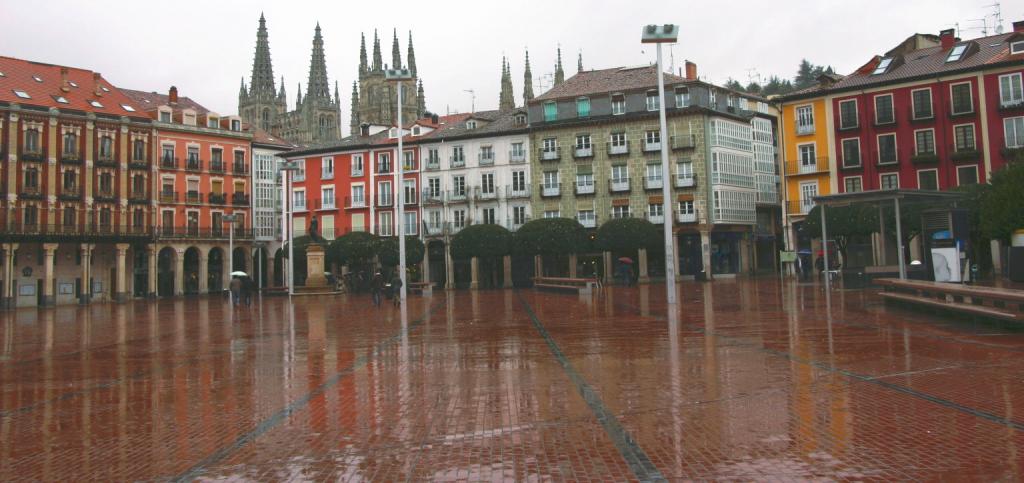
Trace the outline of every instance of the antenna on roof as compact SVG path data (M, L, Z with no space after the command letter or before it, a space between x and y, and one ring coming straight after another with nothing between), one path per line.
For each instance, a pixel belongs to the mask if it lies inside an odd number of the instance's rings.
M748 77L748 85L755 82L759 85L761 84L761 77L759 73L756 68L748 68L746 69Z
M475 91L471 89L468 89L463 91L471 94L471 113L475 113Z
M991 16L993 17L995 26L995 31L997 35L1003 33L1003 20L1001 14L1001 6L999 1L997 1L992 4L985 7L993 7L994 12Z

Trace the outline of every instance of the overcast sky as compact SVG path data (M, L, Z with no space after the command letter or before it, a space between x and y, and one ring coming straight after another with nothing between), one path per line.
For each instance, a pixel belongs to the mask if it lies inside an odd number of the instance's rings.
M397 27L404 61L408 30L413 32L419 75L424 82L428 109L438 112L470 110L472 96L464 90L475 90L477 110L497 108L502 54L510 57L517 104L522 102L524 48L529 47L536 94L540 95L542 77L553 72L557 45L561 45L567 78L576 72L576 56L581 50L585 69L652 63L656 53L639 42L641 27L648 23L675 23L681 26L680 42L671 48L677 70L685 58L697 63L700 77L719 84L731 77L746 83L751 72L792 77L801 58L833 66L838 73L847 73L915 32L935 33L958 22L964 39L980 36L981 18L986 17L992 35L992 0L862 0L692 1L524 0L503 2L448 0L439 2L373 1L102 1L0 1L4 25L0 32L0 54L99 71L116 86L164 92L173 84L185 95L221 114L236 113L240 78L250 78L259 14L266 14L275 77L285 77L289 109L293 109L298 82L306 87L313 30L318 20L323 30L329 78L340 83L343 119L347 127L351 86L357 75L360 32L365 32L371 45L374 27L381 31L384 62L390 62L392 29ZM1012 21L1024 19L1024 1L1002 1L1003 28L1010 30Z

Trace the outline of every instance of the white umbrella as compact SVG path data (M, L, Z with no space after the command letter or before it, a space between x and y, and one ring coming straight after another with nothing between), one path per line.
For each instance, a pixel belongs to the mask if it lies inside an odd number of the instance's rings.
M247 273L246 273L242 271L235 271L230 274L230 276L235 277L244 277L248 276Z

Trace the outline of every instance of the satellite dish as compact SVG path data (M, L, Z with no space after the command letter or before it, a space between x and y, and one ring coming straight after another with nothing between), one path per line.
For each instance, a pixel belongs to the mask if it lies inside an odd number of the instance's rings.
M1003 27L1001 24L997 24L995 28L996 35L1004 33L1003 32Z

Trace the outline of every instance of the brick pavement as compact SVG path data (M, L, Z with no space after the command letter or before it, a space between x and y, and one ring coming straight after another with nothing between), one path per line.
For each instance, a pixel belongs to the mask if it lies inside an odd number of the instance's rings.
M412 297L403 311L389 306L376 309L362 296L304 299L268 298L250 309L233 310L220 299L195 299L3 312L0 321L0 480L162 480L223 479L282 480L498 480L617 481L643 479L875 479L1020 479L1024 418L1014 414L1023 404L1024 334L1012 326L941 321L884 306L871 292L835 292L828 302L818 287L764 279L682 284L679 311L666 314L662 287L610 288L594 300L528 290L437 293L431 298Z

